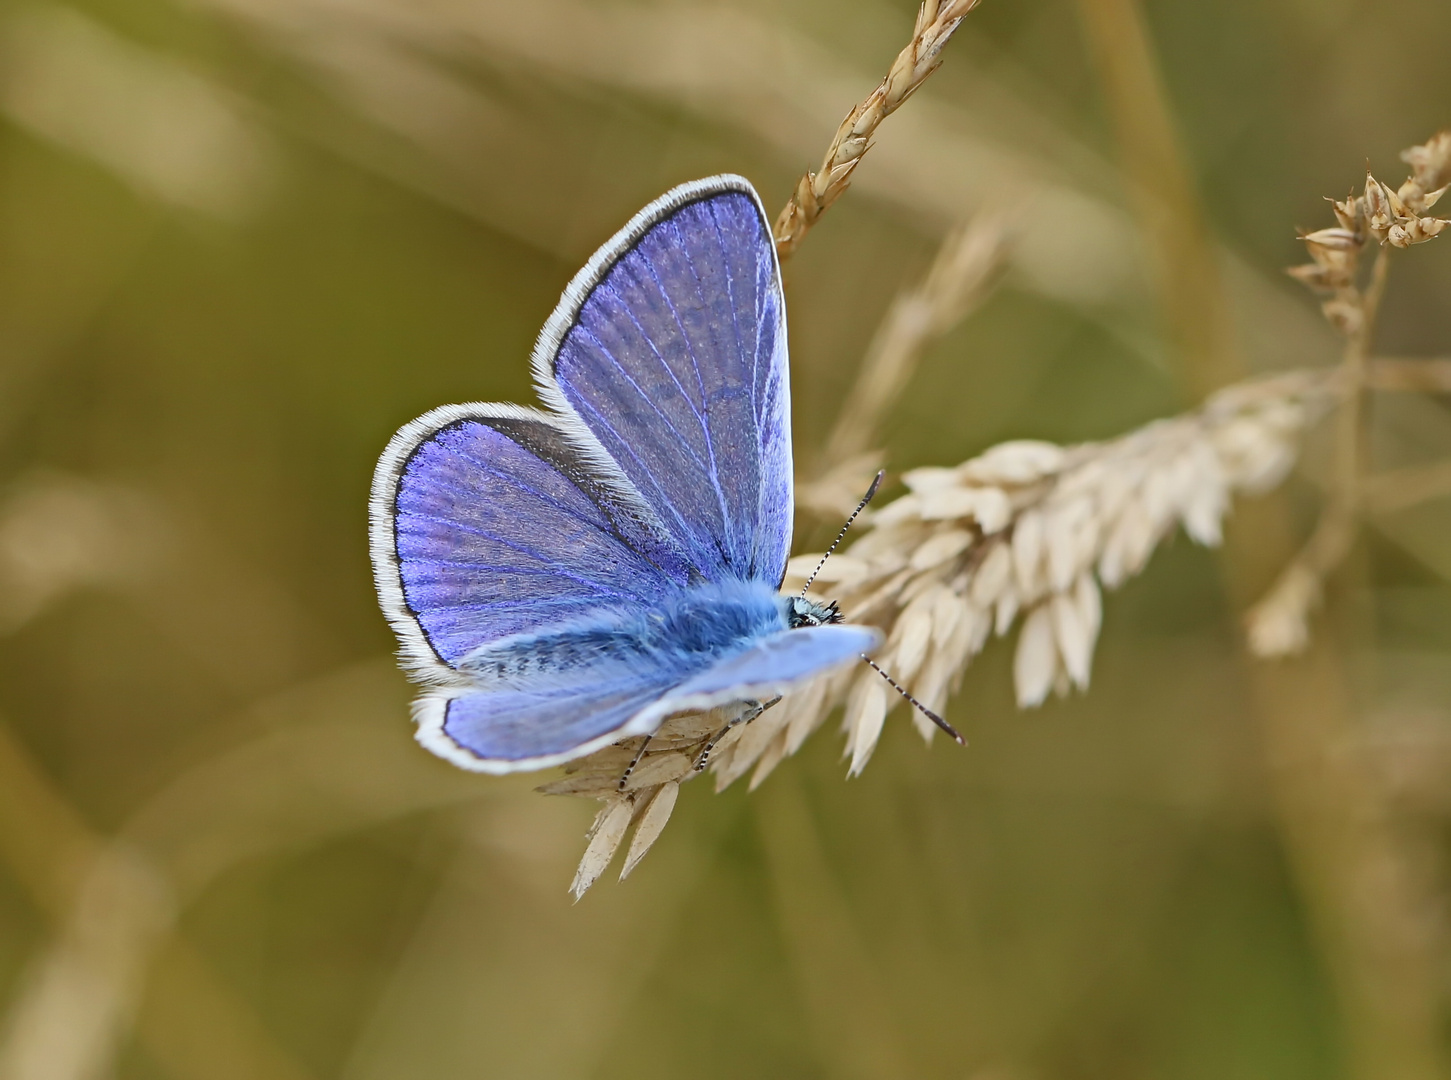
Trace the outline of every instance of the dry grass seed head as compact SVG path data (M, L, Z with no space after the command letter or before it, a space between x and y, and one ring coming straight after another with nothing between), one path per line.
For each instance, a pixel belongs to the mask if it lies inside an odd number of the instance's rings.
M792 197L775 222L774 232L778 253L782 259L789 257L821 214L847 190L852 173L868 149L877 127L915 92L940 63L940 53L967 13L977 6L978 0L924 0L920 7L912 39L898 54L885 78L869 96L853 108L839 126L818 170L802 176Z

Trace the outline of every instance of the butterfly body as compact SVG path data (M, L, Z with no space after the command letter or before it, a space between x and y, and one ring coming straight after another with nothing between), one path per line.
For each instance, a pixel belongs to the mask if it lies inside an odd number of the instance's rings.
M742 177L721 176L681 186L645 208L581 269L545 326L532 359L543 410L500 404L445 405L404 426L379 459L370 502L370 547L382 608L400 638L402 662L426 688L414 707L421 743L464 768L502 773L561 763L632 735L652 733L670 713L769 698L875 648L881 635L869 628L842 625L834 606L779 594L791 540L792 478L784 303L769 225L756 193Z

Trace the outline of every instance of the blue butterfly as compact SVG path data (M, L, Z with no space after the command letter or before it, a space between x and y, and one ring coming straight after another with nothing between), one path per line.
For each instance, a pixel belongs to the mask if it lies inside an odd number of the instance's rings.
M500 773L558 765L630 736L652 733L672 713L768 699L813 676L870 652L881 642L876 629L842 624L834 606L779 594L792 540L793 490L787 343L780 270L764 208L748 180L726 174L677 187L643 209L578 272L540 334L531 362L544 411L502 403L439 407L401 428L378 462L370 499L370 548L381 605L401 644L402 664L425 688L414 707L420 743L467 770Z

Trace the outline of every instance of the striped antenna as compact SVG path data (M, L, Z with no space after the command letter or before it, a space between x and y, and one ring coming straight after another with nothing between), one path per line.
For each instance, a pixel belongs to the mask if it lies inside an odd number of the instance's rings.
M929 709L899 684L884 670L865 654L861 654L861 659L886 680L888 684L910 703L960 745L967 746L965 738L941 716Z
M879 470L865 494L815 568L807 579L805 584L798 595L803 598L825 563L842 541L853 523L875 495L884 476L884 470Z

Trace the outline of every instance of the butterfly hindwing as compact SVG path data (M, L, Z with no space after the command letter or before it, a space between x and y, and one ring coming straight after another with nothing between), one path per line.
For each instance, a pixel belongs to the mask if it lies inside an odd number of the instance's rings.
M720 176L679 187L645 209L593 258L571 285L543 332L535 354L536 375L546 401L564 414L577 416L704 578L731 576L779 584L789 552L792 511L789 385L783 296L770 228L755 191L742 177Z
M680 673L642 656L637 663L603 665L589 681L550 686L440 689L423 696L417 707L420 742L441 756L471 770L497 773L545 767L571 759L627 736L652 732L671 713L712 707L747 698L764 700L817 673L853 659L880 643L880 633L869 627L830 625L779 632L742 651L718 660L682 680Z
M582 685L554 689L497 687L432 691L420 698L415 707L419 741L433 752L469 770L497 773L546 767L569 760L631 734L629 722L669 690L669 678L657 672L653 681L619 673Z

